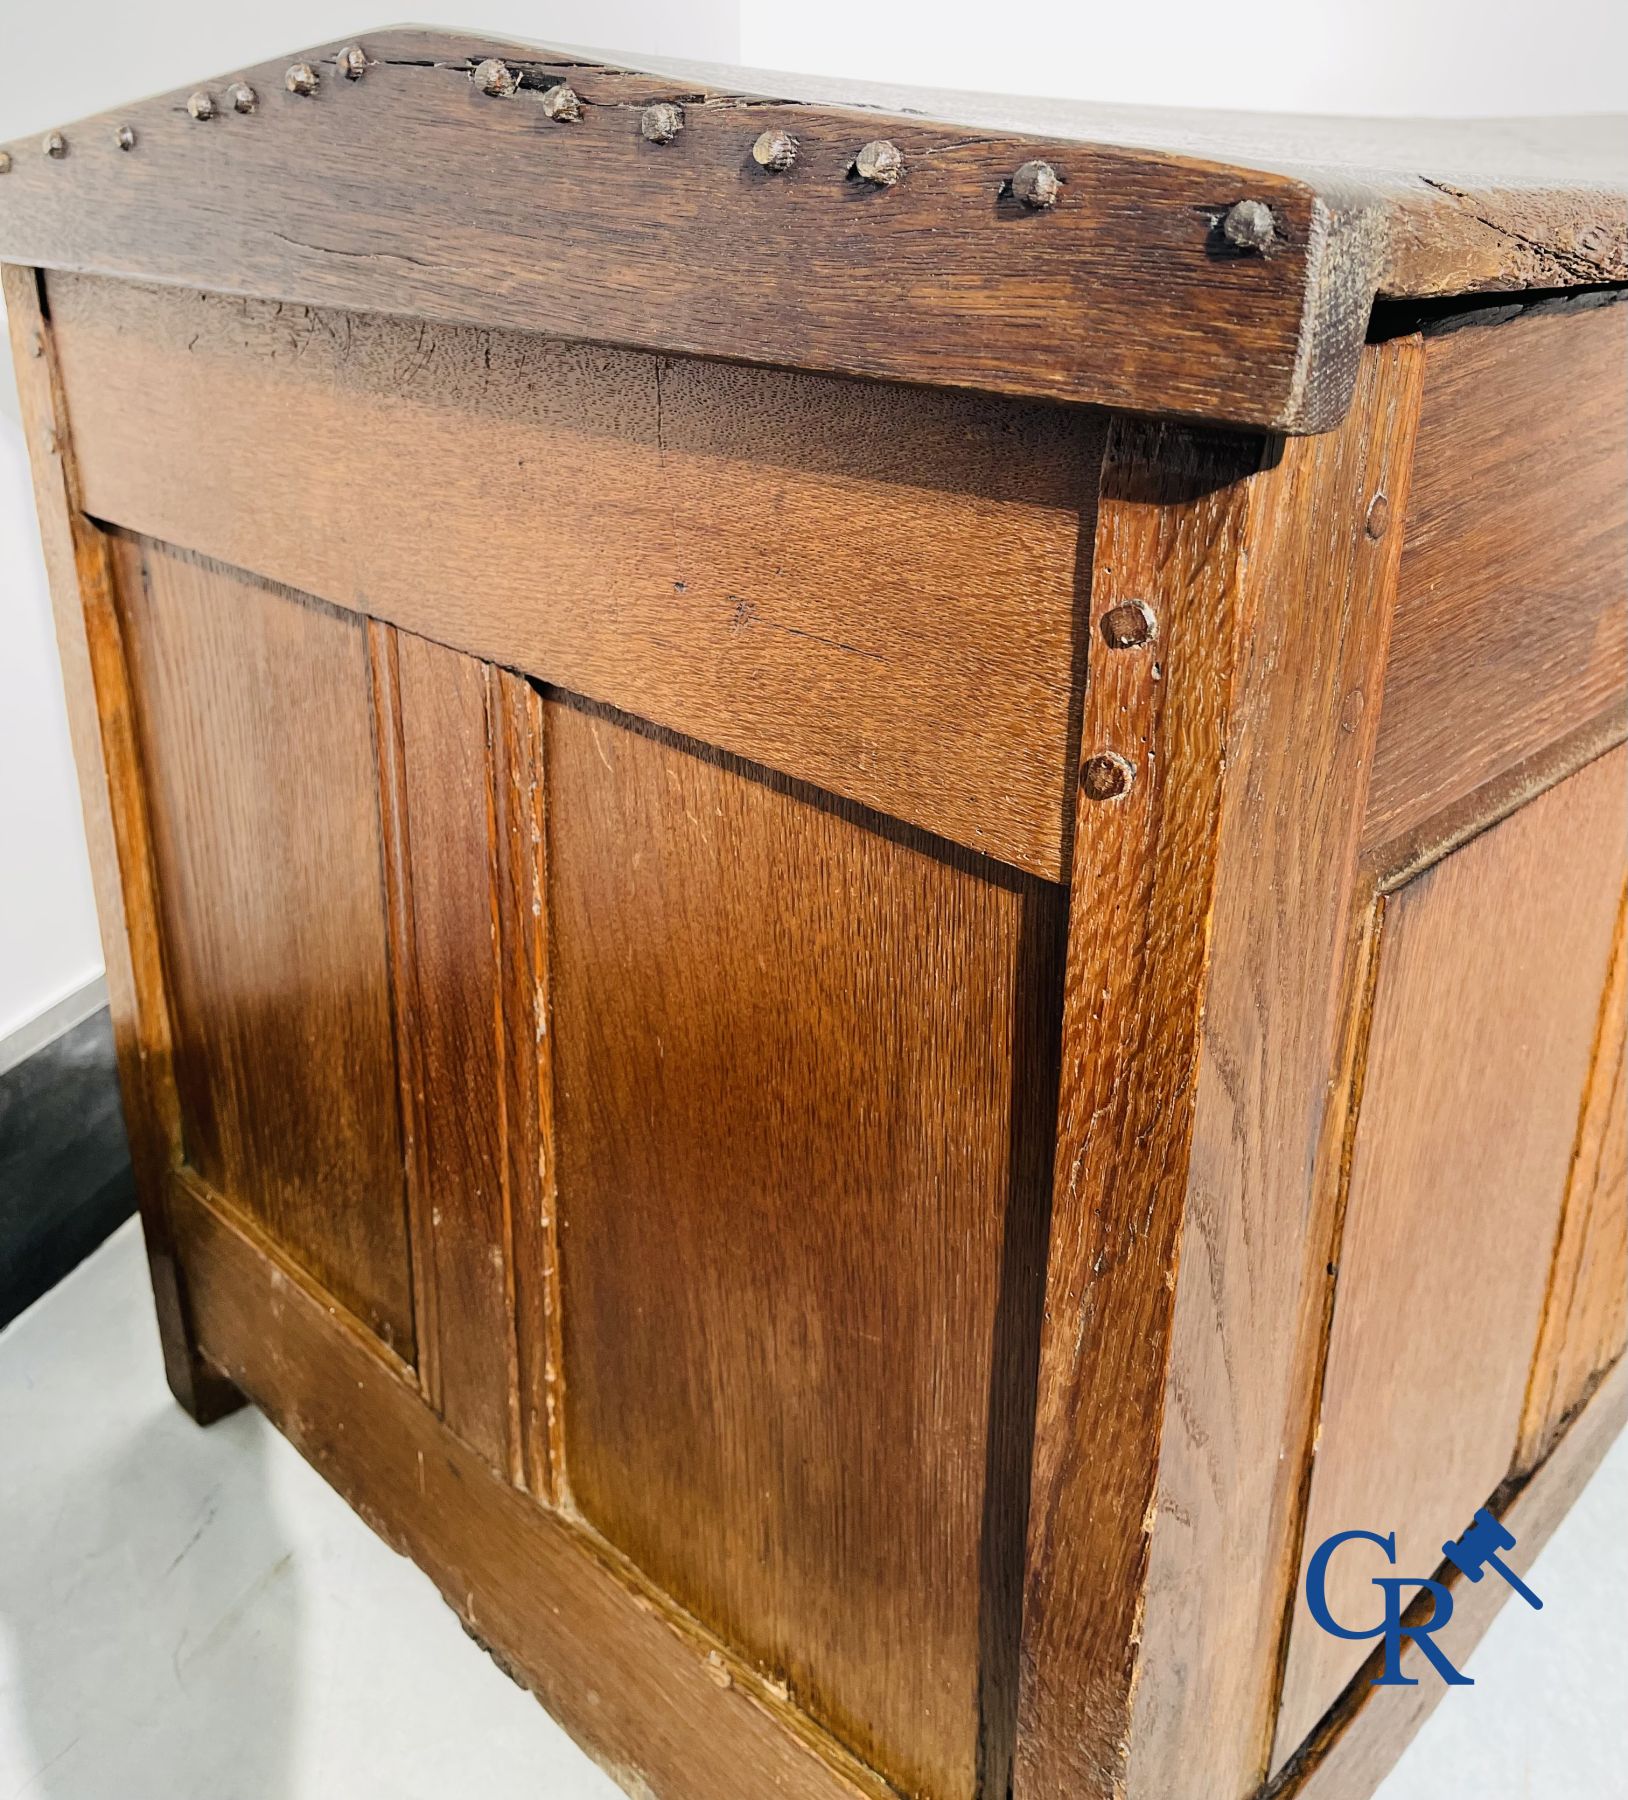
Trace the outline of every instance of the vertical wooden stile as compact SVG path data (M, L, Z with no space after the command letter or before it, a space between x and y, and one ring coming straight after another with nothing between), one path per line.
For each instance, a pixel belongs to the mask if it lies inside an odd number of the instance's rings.
M1327 1103L1346 1054L1341 1017L1361 936L1357 837L1380 700L1400 531L1418 401L1419 345L1407 338L1366 351L1350 416L1322 439L1230 440L1153 426L1116 426L1103 476L1091 608L1094 627L1116 606L1147 604L1158 632L1144 649L1092 648L1081 756L1124 756L1136 773L1124 799L1082 797L1076 823L1061 1108L1029 1547L1017 1800L1174 1793L1237 1800L1264 1777L1334 1200L1344 1113Z
M3 267L4 294L35 491L94 885L118 1065L167 1379L179 1403L202 1423L235 1409L242 1397L197 1352L168 1213L167 1172L181 1154L179 1101L176 1093L149 830L110 551L105 536L79 509L68 419L37 270L8 264Z

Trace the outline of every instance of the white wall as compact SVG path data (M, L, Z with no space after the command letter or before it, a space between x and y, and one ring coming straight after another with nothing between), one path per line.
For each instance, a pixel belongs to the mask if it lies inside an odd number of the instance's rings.
M99 974L101 962L77 797L26 458L16 415L9 354L0 384L7 410L0 416L0 1046L17 1029Z
M439 23L562 43L879 79L1117 101L1290 110L1462 113L1572 111L1619 108L1628 51L1628 6L1617 0L1362 0L1165 0L1164 4L1030 0L1000 8L985 0L890 0L882 6L761 0L436 0L424 9ZM100 962L46 600L10 377L0 377L0 1040L95 972ZM57 0L45 5L0 0L0 139L28 134L125 101L344 34L359 22L352 9L317 0L250 9L207 0Z
M741 33L743 60L758 66L942 87L1169 106L1402 115L1540 114L1622 110L1628 50L1628 7L1623 0L1182 0L1022 0L1001 7L986 0L892 0L871 7L744 2Z

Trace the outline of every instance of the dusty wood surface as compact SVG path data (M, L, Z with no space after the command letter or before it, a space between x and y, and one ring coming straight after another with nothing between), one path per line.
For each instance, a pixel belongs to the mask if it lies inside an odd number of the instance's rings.
M1374 1687L1381 1651L1366 1664L1309 1743L1272 1783L1262 1800L1369 1800L1448 1689L1411 1641L1401 1650L1401 1669L1417 1685ZM1628 1363L1619 1360L1565 1429L1545 1461L1529 1476L1501 1491L1491 1506L1518 1541L1505 1560L1517 1574L1525 1575L1628 1421ZM1445 1563L1433 1572L1454 1593L1454 1616L1436 1640L1451 1660L1461 1667L1511 1594L1508 1585L1494 1578L1471 1584Z
M1518 1463L1524 1471L1541 1459L1571 1411L1579 1405L1600 1373L1622 1355L1628 1334L1628 1062L1628 900L1618 914L1615 947L1573 1159L1544 1316L1527 1395Z
M513 333L484 333L55 277L48 282L71 406L85 445L85 503L91 511L675 728L1047 877L1062 873L1072 792L1072 747L1085 647L1078 639L1103 421L1092 411L586 349Z
M1354 1527L1397 1533L1397 1570L1431 1569L1511 1470L1600 1009L1623 880L1622 804L1628 752L1613 751L1386 900L1365 1087L1357 1129L1304 1539L1306 1555L1333 1532ZM1300 1745L1354 1673L1363 1650L1318 1628L1304 1607L1302 1558L1275 1751L1280 1762ZM1329 1567L1328 1601L1335 1618L1371 1617L1372 1575L1390 1572L1378 1547L1351 1545Z
M890 1800L893 1792L785 1706L728 1652L608 1552L509 1485L433 1416L403 1369L379 1357L369 1336L339 1314L208 1194L182 1175L172 1184L172 1201L199 1332L210 1357L230 1374L375 1530L425 1570L472 1633L625 1788L676 1800Z
M1578 314L1544 313L1425 339L1424 394L1411 496L1404 519L1400 589L1365 836L1374 854L1458 812L1519 764L1593 719L1608 737L1628 731L1628 618L1622 573L1628 561L1628 394L1621 375L1628 352L1628 304Z
M61 158L19 142L0 186L0 257L202 288L683 352L1074 400L1292 430L1326 429L1344 412L1375 293L1414 295L1628 280L1622 160L1600 122L1424 129L1236 122L1237 152L1218 118L1163 120L1038 103L1028 108L897 94L892 117L832 103L743 97L738 71L644 75L558 53L434 32L390 31L362 40L371 60L361 81L336 78L333 45L304 53L320 79L311 95L286 90L288 59L219 77L216 115L201 123L187 112L188 88L68 126ZM1047 160L1063 179L1056 205L1031 210L1010 192L1018 166ZM1238 245L1223 229L1230 208L1254 199L1273 215L1269 253ZM905 172L889 187L850 176L860 147L879 138L897 144ZM670 143L650 142L639 121L650 101L682 103L684 127ZM493 98L469 76L492 53L508 56L519 91ZM763 131L796 138L796 162L777 174L751 154ZM244 74L259 99L248 113L224 103L227 81ZM548 96L568 81L580 115L563 123Z
M573 1504L662 1587L904 1790L955 1800L1004 1790L1010 1739L1032 1375L1044 1228L1063 897L1056 889L935 853L913 833L867 831L822 797L772 784L596 712L551 702L547 713L552 1019L564 1321L566 1462Z
M23 424L27 439L98 914L120 1082L167 1380L181 1406L203 1423L234 1409L241 1397L197 1355L169 1215L165 1173L180 1153L180 1113L157 913L150 823L110 543L79 511L76 470L54 347L35 270L6 266L2 273Z

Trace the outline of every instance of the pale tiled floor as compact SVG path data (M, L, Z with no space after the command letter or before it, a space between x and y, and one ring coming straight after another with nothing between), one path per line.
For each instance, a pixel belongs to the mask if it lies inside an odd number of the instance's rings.
M610 1800L615 1791L535 1705L473 1648L425 1578L381 1544L253 1410L200 1432L170 1402L160 1373L139 1240L131 1225L0 1338L0 1800ZM1546 1610L1506 1607L1470 1668L1479 1685L1449 1694L1384 1790L1384 1800L1466 1795L1483 1800L1615 1800L1628 1794L1622 1631L1628 1620L1628 1442L1619 1445L1531 1574Z

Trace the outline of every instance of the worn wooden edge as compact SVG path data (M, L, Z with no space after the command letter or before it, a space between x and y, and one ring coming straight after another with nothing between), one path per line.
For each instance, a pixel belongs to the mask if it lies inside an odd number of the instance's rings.
M1028 1554L1018 1800L1169 1792L1197 1756L1210 1758L1210 1792L1246 1791L1264 1777L1299 1486L1297 1456L1311 1432L1315 1352L1345 1120L1339 1077L1358 1053L1335 999L1360 992L1371 889L1360 870L1358 837L1394 603L1401 534L1368 529L1376 492L1406 501L1424 357L1417 338L1371 347L1358 380L1358 402L1338 433L1306 442L1228 446L1224 438L1117 424L1103 468L1090 615L1134 597L1154 608L1159 635L1148 651L1095 652L1082 729L1083 774L1110 751L1134 772L1120 799L1082 799L1076 821L1059 1129ZM1262 996L1284 978L1299 1001L1264 1030Z
M1380 1688L1372 1685L1382 1666L1383 1649L1376 1649L1311 1736L1261 1793L1260 1800L1368 1800L1447 1690L1410 1639L1401 1653L1402 1673L1418 1685ZM1619 1359L1600 1380L1536 1469L1505 1484L1488 1504L1518 1540L1505 1559L1517 1574L1525 1574L1628 1421L1628 1360ZM1445 1561L1433 1576L1449 1588L1454 1600L1450 1654L1460 1664L1483 1636L1511 1592L1501 1580L1469 1583ZM1423 1594L1409 1615L1427 1616L1430 1600Z
M1554 122L1321 121L839 87L817 80L673 63L646 73L564 50L401 26L365 34L362 78L344 80L333 43L61 127L55 137L14 142L0 194L0 258L267 297L529 329L660 350L1066 399L1296 432L1326 429L1343 415L1372 301L1628 281L1627 175L1593 134ZM905 179L883 191L847 177L862 144L885 137L904 151ZM1268 256L1228 238L1221 222L1239 200L1263 202L1276 222ZM1048 161L1063 179L1054 205L1031 211L1012 195L1012 175L1025 162ZM789 176L764 173L749 148L764 130L796 137L800 156ZM473 94L470 70L502 58L517 91L491 101ZM639 116L651 102L680 108L683 129L661 144L644 137ZM821 266L787 247L835 223L840 253ZM543 111L545 94L568 84L580 113L565 123ZM316 75L314 92L291 95L284 77L297 64ZM907 277L898 262L926 232L930 256ZM457 172L472 126L484 135L476 163ZM379 102L387 128L346 135ZM443 243L439 226L454 216L482 222ZM944 328L976 315L975 348ZM256 99L239 115L230 93L244 79ZM756 320L742 303L756 290L769 302ZM193 94L207 95L207 118L188 112ZM404 141L416 176L402 179Z
M1249 479L1276 453L1270 444L1116 420L1102 465L1091 595L1092 626L1117 604L1141 602L1153 610L1158 633L1140 648L1094 656L1085 699L1064 987L1060 1095L1027 1544L1014 1793L1021 1800L1124 1793L1182 1207L1196 1096L1202 986L1208 965L1225 753L1241 624L1237 572L1250 504Z
M1133 1710L1130 1794L1151 1799L1171 1789L1196 1757L1211 1759L1215 1793L1244 1791L1266 1773L1298 1529L1302 1468L1312 1444L1330 1252L1358 1058L1373 899L1358 849L1398 590L1401 532L1371 529L1373 498L1383 493L1401 517L1409 491L1424 369L1421 342L1402 338L1366 352L1351 413L1335 433L1286 444L1282 458L1255 479L1241 565L1243 636L1227 750L1195 1115L1176 1253L1174 1314L1157 1453L1159 1472Z
M1383 249L1361 186L1132 148L972 129L679 84L560 53L438 33L382 32L365 39L367 75L354 83L338 76L332 44L63 126L61 155L45 155L40 139L12 143L0 190L0 257L20 262L280 300L519 329L664 351L1104 405L1299 432L1326 429L1346 408ZM1029 160L1049 161L1064 179L1055 205L1031 211L1011 195L1013 172ZM859 147L884 137L902 150L906 175L892 188L852 178ZM1268 254L1228 239L1221 222L1244 199L1269 207L1275 225ZM640 113L656 99L683 105L684 129L670 145L644 139ZM508 98L488 98L469 78L482 59L506 52L520 88ZM753 141L777 129L798 139L798 162L783 176L757 166ZM580 118L551 121L544 96L565 82L579 98ZM284 72L303 61L319 78L313 95L289 93ZM234 111L228 85L241 78L257 96L252 111ZM192 92L208 93L214 114L201 122L187 111Z
M171 1180L170 1201L203 1353L246 1393L378 1534L427 1573L472 1634L628 1792L683 1800L898 1800L893 1789L798 1711L601 1541L506 1481L437 1419L422 1399L413 1370L386 1351L188 1170Z
M1541 1325L1533 1355L1514 1466L1517 1473L1530 1469L1544 1457L1573 1402L1579 1370L1568 1370L1568 1349L1581 1321L1576 1316L1591 1224L1591 1209L1613 1118L1621 1122L1625 1017L1628 1012L1628 893L1626 889L1619 903L1587 1081L1584 1086L1560 1223L1556 1236ZM1596 1338L1593 1356L1605 1361L1606 1346ZM1622 1300L1622 1269L1612 1271Z
M1363 871L1358 880L1352 939L1346 958L1346 1024L1320 1150L1317 1187L1330 1195L1323 1279L1311 1282L1307 1297L1312 1313L1309 1353L1304 1356L1303 1402L1289 1480L1280 1486L1288 1501L1288 1525L1275 1575L1281 1602L1275 1626L1276 1637L1266 1719L1266 1774L1276 1773L1285 1753L1277 1745L1277 1723L1288 1673L1291 1642L1317 1458L1318 1433L1338 1287L1339 1262L1349 1204L1356 1139L1366 1085L1374 1010L1381 968L1386 897L1375 890L1370 872Z
M503 1010L509 1039L505 1048L505 1140L510 1201L510 1260L516 1313L516 1396L521 1480L533 1493L558 1507L566 1498L562 1402L562 1319L553 1118L553 1057L546 809L546 715L541 691L521 675L494 671L491 739L496 781L499 939L507 995Z
M167 1379L181 1407L203 1424L237 1408L242 1398L199 1357L169 1214L164 1175L181 1154L181 1129L151 842L134 708L113 564L107 538L79 509L71 439L56 358L36 270L8 264L1 270L23 423L29 452L98 915L121 1090Z

